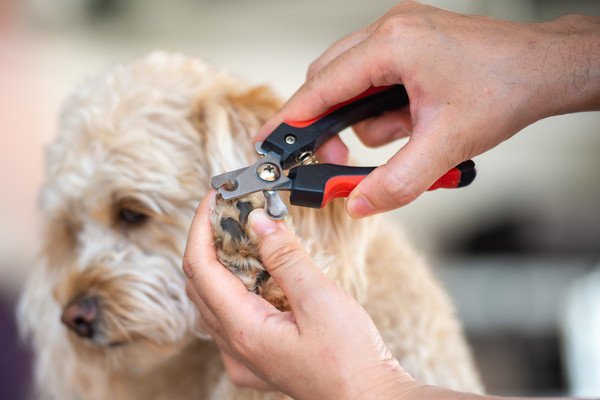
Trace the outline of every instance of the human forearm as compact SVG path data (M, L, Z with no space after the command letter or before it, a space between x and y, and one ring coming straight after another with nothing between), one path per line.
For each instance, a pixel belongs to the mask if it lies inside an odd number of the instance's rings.
M414 392L410 400L420 400L424 399L431 400L527 400L526 398L514 397L507 397L466 393L459 392L433 386L424 386L418 391ZM544 398L536 398L536 400L544 400ZM560 398L553 398L553 400L560 400Z
M589 111L600 110L600 17L570 14L548 22L532 25L540 35L540 72L546 83L544 88L539 91L538 106L543 113L540 117L583 111Z
M383 400L421 400L425 399L430 400L527 400L526 398L514 397L506 397L459 392L448 389L435 386L419 384L414 384L409 386L399 378L396 384L383 388L387 393L381 390L373 392L375 397L366 397L369 398ZM536 398L536 400L544 400L544 398ZM554 398L551 400L560 400L560 398Z

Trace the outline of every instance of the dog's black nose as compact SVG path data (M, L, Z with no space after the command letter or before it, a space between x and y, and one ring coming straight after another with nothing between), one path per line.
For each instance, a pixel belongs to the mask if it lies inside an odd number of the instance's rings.
M96 297L82 297L70 302L64 309L61 318L62 323L63 323L81 337L88 338L93 337L95 325L98 315L98 301Z

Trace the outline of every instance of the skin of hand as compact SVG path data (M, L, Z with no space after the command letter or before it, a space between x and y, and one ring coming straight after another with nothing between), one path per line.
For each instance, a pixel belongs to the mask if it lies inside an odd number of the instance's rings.
M261 209L251 212L249 219L252 229L259 239L260 254L265 266L284 291L292 307L292 312L281 312L256 294L247 291L244 284L217 261L209 214L213 192L207 196L197 210L191 226L183 262L183 270L188 278L186 292L198 309L200 329L211 336L219 348L228 374L233 383L239 386L263 390L278 390L296 399L399 400L435 399L446 400L497 400L502 398L458 392L419 383L404 371L385 345L382 338L367 313L355 300L321 272L303 248L296 236L281 222L270 220Z
M464 15L413 2L403 2L393 8L372 24L339 40L310 66L306 82L285 105L258 133L257 140L261 140L283 121L304 121L317 117L333 106L356 96L372 86L404 84L410 99L409 108L389 113L356 125L353 129L366 146L378 146L409 135L409 141L390 160L366 177L351 193L345 207L352 217L361 217L396 208L411 202L453 166L493 148L531 123L548 116L570 112L600 109L600 17L570 15L545 23L518 23L473 15ZM347 150L338 137L321 147L320 158L332 163L343 163L347 157Z
M387 348L372 321L363 308L316 266L297 238L283 223L269 219L263 210L253 210L249 218L251 228L258 238L261 258L268 271L284 291L292 308L292 312L281 312L256 294L247 291L244 285L217 260L209 218L211 194L198 208L191 227L183 263L183 270L188 278L187 293L199 310L200 328L211 336L221 350L225 366L233 382L238 385L266 390L276 389L297 399L370 399L383 398L390 393L399 396L418 390L422 386L405 373Z

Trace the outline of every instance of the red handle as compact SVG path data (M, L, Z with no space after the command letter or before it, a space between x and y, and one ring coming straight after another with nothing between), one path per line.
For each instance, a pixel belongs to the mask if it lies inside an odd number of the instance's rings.
M450 189L464 187L472 183L476 176L476 171L474 162L471 160L467 160L454 167L437 180L428 190L429 191L435 190L441 188L446 188Z
M328 180L325 186L323 198L321 206L322 209L331 199L342 197L347 197L350 193L367 175L355 175L353 176L337 176L332 178Z
M451 169L441 177L427 190L430 191L441 188L452 189L466 186L473 182L476 175L475 165L472 160L468 160ZM325 185L321 207L322 209L331 199L342 197L347 197L350 193L367 175L348 175L350 176L339 175L328 179Z

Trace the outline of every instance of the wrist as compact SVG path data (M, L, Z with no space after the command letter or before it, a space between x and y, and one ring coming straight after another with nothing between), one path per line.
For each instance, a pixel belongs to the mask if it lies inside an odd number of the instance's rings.
M600 110L600 18L581 15L568 15L548 22L532 25L540 37L538 44L539 52L538 70L542 80L541 85L537 90L537 108L540 112L539 119L549 116L582 111Z
M474 400L486 398L476 394L459 392L444 388L430 385L422 385L411 392L409 397L402 398L402 400L420 400L424 399L433 400Z
M387 361L373 370L361 373L360 379L353 379L355 385L346 385L349 391L344 398L360 400L377 400L400 399L409 398L410 394L418 389L422 385L411 377L407 372L403 370L398 361L394 358Z

